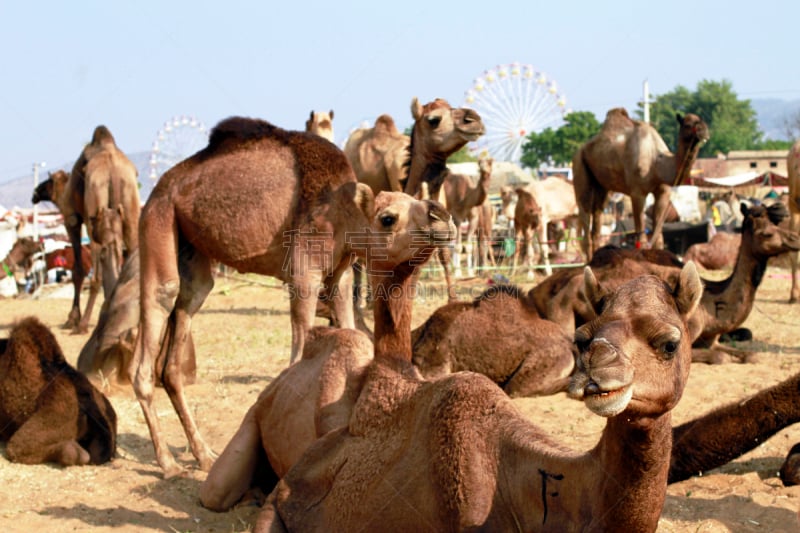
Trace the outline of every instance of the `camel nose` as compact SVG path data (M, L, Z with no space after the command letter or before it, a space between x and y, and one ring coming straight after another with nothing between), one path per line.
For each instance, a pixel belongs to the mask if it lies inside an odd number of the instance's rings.
M464 122L467 123L476 122L480 122L481 118L479 114L475 111L471 109L465 109L464 118Z
M595 338L589 345L587 350L581 355L584 363L587 368L595 368L609 366L618 356L618 352L614 345L605 338Z

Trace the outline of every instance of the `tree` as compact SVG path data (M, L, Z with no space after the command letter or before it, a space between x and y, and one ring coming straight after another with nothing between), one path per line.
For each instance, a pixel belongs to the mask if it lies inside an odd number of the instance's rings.
M712 157L721 152L725 154L732 150L761 149L763 135L758 126L755 112L752 108L749 100L740 100L732 88L731 82L726 80L720 82L701 80L694 92L680 85L670 92L656 97L655 101L651 106L651 122L672 151L676 151L678 128L675 114L696 113L709 125L710 139L700 150L700 157ZM638 117L644 116L639 103Z
M543 164L560 166L569 164L578 148L600 131L600 124L593 113L586 111L576 111L568 114L565 118L565 124L556 130L548 128L538 133L529 134L525 143L522 148L521 164L525 167L536 169Z
M790 139L796 139L800 138L800 111L797 111L784 120L784 124L787 136Z
M459 150L451 155L447 160L448 163L454 163L473 162L477 161L477 158L470 154L467 144Z

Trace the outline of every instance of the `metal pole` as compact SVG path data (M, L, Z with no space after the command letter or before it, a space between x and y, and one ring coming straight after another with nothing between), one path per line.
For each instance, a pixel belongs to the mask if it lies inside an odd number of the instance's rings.
M646 123L650 123L650 111L649 107L650 103L649 86L648 80L646 78L643 83L643 121Z
M33 204L33 237L34 241L38 241L38 204ZM34 191L38 187L38 183L39 163L35 162L33 165L33 181Z

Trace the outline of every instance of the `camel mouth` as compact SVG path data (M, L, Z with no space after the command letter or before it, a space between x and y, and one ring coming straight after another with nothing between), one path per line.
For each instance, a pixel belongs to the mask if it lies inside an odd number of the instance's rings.
M479 131L470 131L460 130L460 132L463 136L468 142L473 142L479 139L484 133L482 126Z
M584 404L594 413L604 417L610 417L618 415L626 409L632 397L633 389L632 385L628 385L617 389L590 393L584 396Z

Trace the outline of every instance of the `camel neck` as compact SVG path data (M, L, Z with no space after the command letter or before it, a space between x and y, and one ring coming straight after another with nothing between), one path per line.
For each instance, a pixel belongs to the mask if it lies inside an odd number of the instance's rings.
M671 175L674 177L674 181L669 185L681 185L685 183L690 174L693 164L697 157L700 147L700 142L693 143L690 141L679 141L676 153L674 157L674 163L675 167L674 171Z
M666 483L669 466L672 434L671 412L653 418L642 418L632 421L624 413L609 419L600 441L589 457L590 462L597 471L595 493L600 495L599 502L600 507L592 510L593 519L602 521L599 530L638 531L654 531L666 496ZM649 502L647 509L643 511L641 501Z
M411 320L413 300L416 287L416 268L408 263L396 267L392 272L371 274L374 303L374 342L375 358L392 359L411 362L412 351L411 342Z
M412 154L408 172L408 177L406 185L405 192L412 195L417 195L423 182L428 183L428 190L431 198L436 199L445 177L447 169L446 164L446 158L440 155L434 154L429 155L421 154Z

